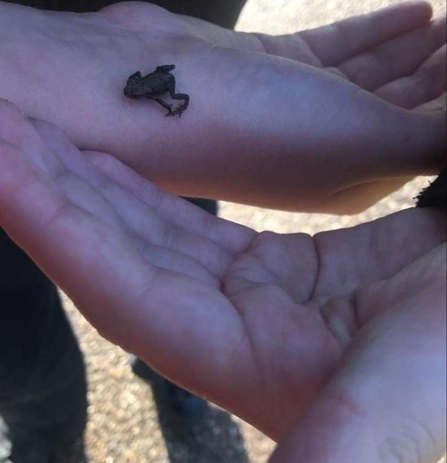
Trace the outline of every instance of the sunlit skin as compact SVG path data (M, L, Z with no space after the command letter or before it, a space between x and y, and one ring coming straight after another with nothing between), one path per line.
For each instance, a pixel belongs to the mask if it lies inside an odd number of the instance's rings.
M231 32L201 21L174 15L152 5L129 2L109 7L97 14L77 14L46 12L0 2L1 96L13 102L28 115L50 121L61 127L80 148L108 152L164 189L187 196L230 200L282 209L344 213L357 213L420 172L434 173L439 170L445 150L445 48L445 19L431 20L432 10L426 3L400 4L385 10L316 29L279 37ZM180 119L160 117L160 107L154 103L129 100L123 93L124 84L132 73L150 74L158 65L176 64L175 75L180 91L191 95L191 103Z
M315 235L260 233L209 215L149 182L148 178L174 193L221 198L287 209L353 212L370 204L416 173L435 172L445 160L445 19L431 20L431 9L424 3L407 4L328 27L283 37L231 33L199 21L177 17L155 7L132 2L89 15L61 15L0 3L1 94L14 103L0 101L0 225L63 290L104 337L138 355L163 375L242 417L280 443L271 463L376 463L413 462L436 463L445 450L446 364L446 223L443 211L411 209L357 227ZM160 117L158 104L138 106L123 95L123 82L138 68L144 76L163 63L176 63L176 75L192 102L180 120Z
M0 104L0 224L68 295L104 337L143 358L148 364L170 379L230 410L281 443L272 462L295 463L297 456L313 463L392 462L397 448L403 448L422 456L424 462L435 463L444 450L446 354L445 334L446 290L445 213L434 210L408 210L358 227L316 235L260 233L215 217L159 189L106 153L78 151L61 131L43 121L29 121L9 103Z

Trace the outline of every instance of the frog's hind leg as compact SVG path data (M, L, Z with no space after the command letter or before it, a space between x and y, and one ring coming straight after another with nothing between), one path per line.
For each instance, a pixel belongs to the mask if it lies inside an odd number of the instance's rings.
M183 104L179 106L173 111L166 116L174 116L178 115L181 116L181 115L187 108L189 104L190 97L186 94L175 94L171 95L171 98L175 100L183 100Z
M158 103L166 109L168 110L168 112L167 116L172 115L172 104L169 104L159 98L150 96L151 97L147 97L150 99L157 102Z
M172 79L168 86L168 91L171 98L171 99L176 100L183 100L183 104L182 104L173 111L168 114L167 116L173 116L177 115L181 116L181 115L187 108L188 107L190 98L189 95L175 92L175 81L176 80Z

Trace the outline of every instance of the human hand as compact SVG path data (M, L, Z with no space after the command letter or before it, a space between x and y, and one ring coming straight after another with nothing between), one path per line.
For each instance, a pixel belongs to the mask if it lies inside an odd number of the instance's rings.
M28 114L51 121L64 129L79 148L109 152L152 181L177 194L224 199L278 208L340 212L354 212L371 204L416 174L434 172L443 160L445 141L445 121L443 111L437 110L445 90L445 48L445 19L430 22L431 8L425 3L401 4L386 10L341 22L334 25L283 37L236 33L222 29L201 21L171 14L155 6L134 2L110 6L98 14L64 14L40 11L0 2L0 55L2 60L1 93ZM190 107L180 120L165 119L163 109L151 101L137 102L125 98L122 92L127 77L135 71L150 72L158 65L176 63L177 89L191 95Z
M70 297L103 336L139 356L166 377L232 411L282 443L272 461L289 462L329 463L395 461L398 453L402 461L436 462L444 450L446 354L445 338L446 286L445 214L432 210L411 209L355 228L319 234L313 238L303 234L281 235L257 232L206 214L188 203L163 192L105 153L79 152L62 133L47 123L27 120L9 104L0 104L0 225Z

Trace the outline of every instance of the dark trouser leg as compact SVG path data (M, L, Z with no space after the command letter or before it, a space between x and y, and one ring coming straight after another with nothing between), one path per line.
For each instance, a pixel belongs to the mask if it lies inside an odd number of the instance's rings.
M227 28L233 28L246 1L247 0L161 0L154 0L150 2L159 5L175 13L180 14L197 17Z
M175 13L198 17L227 28L233 28L244 5L247 0L152 0L151 3L161 6ZM117 2L112 0L16 0L15 3L53 10L82 12L91 11L96 11L105 6Z
M13 437L22 442L30 438L36 440L40 445L52 448L62 447L81 436L85 428L87 413L86 384L83 359L72 330L64 312L55 286L44 276L24 253L10 241L4 232L0 228L0 414L12 432Z
M209 213L213 215L217 215L218 211L218 205L216 201L212 200L196 198L184 198L186 199L193 204Z

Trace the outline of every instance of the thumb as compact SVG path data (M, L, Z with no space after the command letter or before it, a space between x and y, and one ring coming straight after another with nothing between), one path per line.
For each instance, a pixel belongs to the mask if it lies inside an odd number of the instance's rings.
M434 435L431 426L398 415L393 407L380 406L380 400L370 408L365 404L360 404L351 396L342 391L331 391L315 403L299 421L290 433L279 445L269 463L410 463L418 462L431 463L439 462L445 451L442 442L444 438ZM376 418L382 413L381 420Z
M333 395L329 395L317 401L300 420L284 441L280 443L272 458L270 463L376 463L397 461L393 459L385 459L386 450L377 445L378 438L372 425L368 418L356 404L345 397Z
M445 384L446 380L445 363L445 280L442 275L411 296L407 287L407 298L402 294L389 310L372 319L359 330L338 371L317 400L300 418L279 446L270 463L411 463L416 462L437 463L445 452L446 417L445 412ZM372 304L381 304L369 291L368 298ZM389 283L395 287L400 281L393 279ZM382 284L381 291L386 291Z

